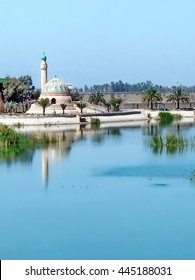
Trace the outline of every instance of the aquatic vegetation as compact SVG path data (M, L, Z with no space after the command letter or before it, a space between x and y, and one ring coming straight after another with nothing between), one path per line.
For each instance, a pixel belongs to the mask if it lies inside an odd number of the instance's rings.
M98 118L91 118L91 128L94 129L98 129L100 126L100 119Z
M182 115L180 114L173 114L174 121L180 121L182 119Z
M55 134L49 135L46 133L44 133L40 136L42 137L39 137L34 134L30 134L28 137L29 145L33 146L32 145L36 146L40 147L38 146L44 147L50 144L54 144L59 142L59 140L57 136Z
M57 136L53 134L51 135L47 135L49 134L45 133L40 137L39 137L34 134L26 135L20 134L15 132L13 128L11 128L6 125L0 125L0 158L13 158L15 157L19 154L29 149L33 149L36 147L43 147L47 146L51 144L54 144L59 142L59 140Z
M157 135L153 135L150 145L155 153L160 153L164 150L162 149L166 150L167 153L174 153L178 151L183 153L183 149L189 146L190 145L191 147L194 146L194 142L192 140L189 144L189 140L184 138L183 136L178 136L173 134L169 134L164 137L161 136L161 135L155 134Z
M23 142L26 142L26 137L22 135L18 134L11 128L6 125L0 125L0 142L1 146L6 146L16 145Z
M152 144L150 144L154 147L158 147L163 146L163 140L161 136L159 135L154 135L152 139Z
M167 147L183 147L188 145L188 141L181 136L171 135L167 135L166 138L166 143L165 143Z
M12 158L16 156L18 154L22 152L28 148L28 140L26 136L25 135L21 135L15 132L14 129L11 128L6 125L0 125L0 158Z
M179 114L172 114L168 112L160 112L158 115L160 121L160 125L167 125L171 124L174 120L177 121L182 119L182 116Z

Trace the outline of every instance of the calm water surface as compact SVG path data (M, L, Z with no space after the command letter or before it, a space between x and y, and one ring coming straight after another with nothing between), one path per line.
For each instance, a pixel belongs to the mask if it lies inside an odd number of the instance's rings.
M59 144L43 149L30 150L13 159L1 158L0 163L1 184L0 189L0 259L195 259L195 185L194 181L195 163L195 151L191 148L187 148L182 151L156 153L148 146L148 142L154 132L165 133L178 133L191 139L195 136L195 125L175 126L166 129L156 126L109 128L103 128L99 130L79 129L66 130L57 133L61 140Z

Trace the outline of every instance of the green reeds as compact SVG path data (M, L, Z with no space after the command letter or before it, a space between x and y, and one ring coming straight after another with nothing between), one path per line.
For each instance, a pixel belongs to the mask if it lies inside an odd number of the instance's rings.
M182 153L184 148L188 147L189 143L189 141L182 136L178 136L174 135L170 134L172 135L167 135L164 137L163 137L160 135L154 135L152 138L150 146L152 147L154 152L156 153L160 153L164 150L162 149L166 150L167 153L174 153L178 151ZM193 143L190 144L193 145Z
M166 137L166 141L165 145L168 147L183 147L188 145L188 141L181 136L171 135L167 135Z
M0 125L0 142L1 146L5 146L8 147L14 145L19 145L17 144L27 142L27 137L23 135L21 135L17 133L11 128L6 125Z
M49 135L45 132L41 137L37 137L37 136L33 134L29 135L23 135L15 132L13 128L11 128L6 125L0 125L0 158L13 158L17 155L29 149L32 149L36 147L48 147L49 145L59 143L59 139L55 134Z
M163 145L163 140L161 136L159 135L154 135L152 139L152 144L150 144L154 147L162 147Z
M172 123L173 121L177 121L182 119L182 116L179 114L172 114L168 112L160 112L158 115L160 121L160 125L168 125Z
M46 146L50 144L54 144L59 142L59 140L57 136L55 134L49 135L46 133L44 133L40 136L42 137L38 137L34 134L30 134L29 137L29 143L33 144L31 145L42 146Z
M91 118L91 128L94 129L98 129L100 126L100 119L98 118Z
M180 121L182 119L182 115L178 114L173 114L173 117L174 121Z

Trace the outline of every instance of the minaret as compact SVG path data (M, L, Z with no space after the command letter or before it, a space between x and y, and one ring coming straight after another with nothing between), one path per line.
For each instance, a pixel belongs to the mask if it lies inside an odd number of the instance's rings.
M44 86L47 82L47 61L46 63L47 57L46 58L45 54L44 52L41 58L41 67L40 65L41 71L41 91L42 91Z

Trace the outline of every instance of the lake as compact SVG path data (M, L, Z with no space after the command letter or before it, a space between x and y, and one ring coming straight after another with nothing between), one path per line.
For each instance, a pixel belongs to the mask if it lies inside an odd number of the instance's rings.
M150 143L153 133L159 133L165 135L169 133L184 136L191 140L195 138L195 123L177 124L167 127L162 127L157 124L146 123L133 123L130 127L126 124L117 127L109 126L98 129L75 126L68 128L59 128L55 135L59 138L59 142L44 148L30 149L18 155L1 156L0 163L1 184L0 189L0 259L62 259L66 260L85 259L112 259L141 259L145 260L152 259L195 259L195 150L191 145L183 149L168 151L164 147L162 151L151 148Z

